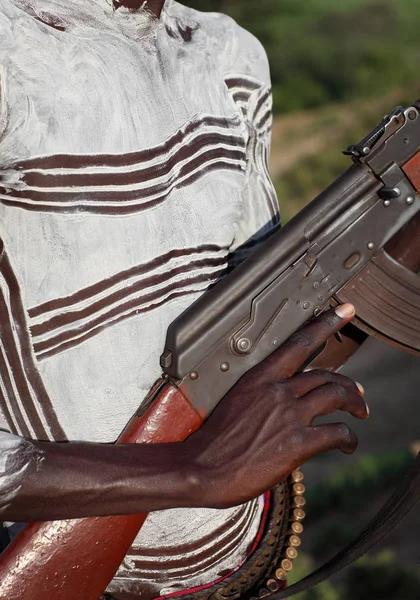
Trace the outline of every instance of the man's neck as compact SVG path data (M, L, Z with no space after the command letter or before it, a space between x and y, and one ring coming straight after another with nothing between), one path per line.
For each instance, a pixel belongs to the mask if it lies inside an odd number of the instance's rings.
M114 4L116 7L120 6L124 6L127 8L136 10L143 6L153 13L156 17L160 17L163 7L165 3L165 0L114 0Z

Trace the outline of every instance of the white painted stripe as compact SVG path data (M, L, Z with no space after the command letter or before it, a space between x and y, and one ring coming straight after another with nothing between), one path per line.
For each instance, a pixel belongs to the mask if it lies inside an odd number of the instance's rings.
M239 144L232 143L225 147L231 147L237 150L244 147L244 134L236 132L224 127L218 127L214 128L210 128L206 131L200 129L193 133L188 135L173 147L170 151L158 156L153 159L137 162L132 165L108 166L106 165L93 167L91 166L82 166L75 168L32 168L19 170L19 173L39 173L49 175L80 175L115 174L131 173L144 168L144 169L158 166L166 162L181 149L185 149L196 141L211 135L218 134L231 137L236 139ZM47 156L45 157L35 157L32 160L53 158L53 156ZM93 155L86 155L86 158L91 158ZM125 155L113 155L116 157L122 157ZM203 148L209 148L205 144ZM98 155L99 160L102 155ZM222 143L219 147L223 147Z
M171 257L167 262L155 268L152 268L140 274L133 273L105 290L78 301L71 302L70 298L66 307L48 310L35 317L30 318L30 326L33 327L64 313L86 309L91 305L140 282L151 277L162 276L166 274L173 282L176 278L171 278L171 273L174 269L189 265L193 262L211 260L219 258L226 258L226 266L227 262L228 253L227 249L220 248L220 250L200 252ZM155 286L148 286L142 289L153 290L165 286L165 281ZM212 265L202 265L201 267L197 267L195 271L190 271L187 273L199 273L199 269L210 269ZM92 286L100 285L103 281L93 282ZM118 273L110 275L109 279L119 275ZM73 295L84 291L83 289L75 291ZM59 300L62 298L57 298L53 300ZM141 268L143 265L136 265ZM139 292L133 292L134 295ZM181 273L178 277L182 277Z
M7 319L12 325L11 329L14 341L15 348L19 356L19 360L21 367L21 372L30 391L31 398L34 404L35 409L47 433L49 432L49 428L43 416L42 411L39 410L39 404L25 373L24 364L19 341L14 324L13 315L11 305L9 287L3 275L0 272L0 288L4 298L7 308L8 314L1 317ZM31 424L30 418L26 411L24 400L21 397L16 383L13 369L10 364L7 353L2 340L0 340L0 346L9 375L9 379L15 395L22 418L29 430L32 436L36 437L35 432Z
M246 160L236 160L223 157L209 161L182 177L174 181L165 189L155 194L132 200L109 201L91 200L87 199L79 201L71 201L65 202L44 200L33 200L30 198L15 197L11 195L0 194L0 199L4 199L11 203L21 203L35 206L43 206L60 207L63 209L90 207L105 208L113 208L117 209L122 206L126 207L129 206L140 209L142 205L158 199L163 195L167 196L171 192L179 186L185 181L199 173L203 170L203 166L210 166L215 165L219 162L242 168L240 170L246 170ZM114 191L117 193L122 190L116 186L113 190L109 185L106 189L107 193ZM21 190L29 193L37 188L27 188ZM51 188L52 194L59 193L59 188ZM44 188L38 188L38 191L44 192L49 191ZM96 191L94 188L89 188L85 193ZM64 191L70 191L69 188L60 188ZM98 189L97 191L104 191L103 187ZM74 187L70 190L74 192ZM203 176L207 173L204 171ZM224 170L222 165L221 170Z
M47 341L52 338L75 328L80 328L86 325L94 319L100 318L110 311L116 309L123 304L137 300L140 301L143 296L151 294L165 288L169 285L173 285L180 282L185 281L185 286L172 291L165 295L156 298L149 302L140 302L137 308L143 308L160 301L175 291L177 292L189 288L189 284L188 280L198 276L204 272L210 275L217 272L227 267L227 259L224 264L215 266L204 265L199 269L185 273L181 273L172 278L169 270L168 273L168 279L156 285L147 287L134 291L124 298L108 304L102 308L92 313L87 317L75 319L70 323L57 328L51 329L43 335L33 336L34 343L39 343L43 341ZM121 314L128 314L135 309L132 307ZM63 310L60 315L64 315L74 311ZM207 281L206 286L211 284ZM108 295L103 298L106 299Z
M98 325L93 327L82 333L77 334L77 327L75 331L75 335L65 341L54 344L43 350L36 353L36 356L40 359L52 350L57 350L61 347L66 345L70 342L83 339L87 335L97 329L107 327L113 325L114 322L119 322L125 315L126 317L136 310L140 310L150 306L152 311L154 304L159 303L159 308L161 308L160 303L165 302L174 293L180 293L188 291L195 292L198 294L206 290L211 285L211 281L207 281L202 284L193 284L184 288L179 288L171 291L160 297L155 299L151 303L139 304L137 308L132 307L118 314L111 318L106 320Z
M206 165L218 160L232 160L236 162L241 162L245 159L245 148L232 145L222 144L213 144L199 148L193 155L184 160L177 162L168 173L162 176L150 178L143 182L133 184L101 185L67 186L54 186L50 187L26 186L23 181L18 189L24 191L30 191L50 193L64 193L69 192L73 193L108 192L118 192L141 191L161 184L165 184L174 180L182 169L186 168L189 163L214 150L222 150L238 152L243 152L244 159L234 159L227 157L221 157L203 162L197 170L193 171L203 170Z
M23 434L16 420L15 413L6 388L3 380L0 376L0 389L5 402L7 406L10 417L18 433ZM11 372L10 366L7 359L7 355L5 351L4 346L0 337L0 351L7 369L9 373L9 379L11 384L13 388L15 388L15 383L13 378L10 372ZM16 398L19 398L19 395L16 390L14 390ZM26 422L22 414L22 419Z

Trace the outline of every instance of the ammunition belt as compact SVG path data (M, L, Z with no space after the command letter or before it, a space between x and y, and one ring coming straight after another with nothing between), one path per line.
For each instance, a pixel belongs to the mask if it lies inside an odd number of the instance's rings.
M305 516L304 507L305 503L302 471L294 471L290 476L279 484L272 490L269 514L265 528L257 548L242 567L221 582L195 593L179 596L179 600L227 600L263 598L283 588L287 575L293 568L293 561L297 558L303 530L302 522ZM112 595L106 594L100 600L115 600Z
M182 596L179 600L229 600L263 598L284 587L287 574L293 569L293 562L298 555L298 548L301 543L300 537L303 531L302 521L306 517L303 508L305 504L304 494L303 475L301 471L295 471L289 477L274 488L268 521L257 549L244 565L234 574L209 589L189 595Z

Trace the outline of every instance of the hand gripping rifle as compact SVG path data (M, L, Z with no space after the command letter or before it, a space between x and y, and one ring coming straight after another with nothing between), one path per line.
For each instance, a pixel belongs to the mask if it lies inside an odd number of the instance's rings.
M420 279L416 273L420 265L420 101L407 108L396 107L361 143L348 148L354 163L341 176L240 266L195 303L170 326L161 363L164 374L116 443L147 443L180 442L197 430L227 392L246 372L273 352L307 321L329 306L331 302L353 301L357 310L356 324L361 328L411 352L420 353ZM74 600L97 600L114 575L147 516L143 514L29 524L0 557L0 599L5 600Z

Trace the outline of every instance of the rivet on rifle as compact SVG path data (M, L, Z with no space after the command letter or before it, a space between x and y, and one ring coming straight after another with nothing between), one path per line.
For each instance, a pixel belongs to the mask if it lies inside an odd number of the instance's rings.
M344 267L349 270L356 266L360 260L361 259L361 255L357 252L355 252L347 258L344 264Z
M306 310L310 308L310 303L308 302L304 302L302 306L304 307L302 308Z
M313 283L313 288L315 289L319 289L320 285L320 284L318 281Z
M368 156L366 155L370 154L371 150L368 146L365 146L362 151L365 156Z
M369 242L367 245L367 247L369 250L373 250L375 248L375 244L373 242Z
M226 372L229 371L230 367L229 363L227 362L225 362L220 365L220 369L222 372Z
M415 200L413 196L408 196L406 199L406 203L407 205L411 205L413 204Z
M278 340L274 340L273 342L273 346L278 346Z
M417 112L414 110L410 110L408 114L408 118L411 120L415 120L417 116Z
M383 202L383 203L385 207L389 207L391 205L391 201L388 199Z
M190 378L192 380L196 380L200 377L199 376L198 372L194 371L192 373L191 371Z
M251 346L251 344L250 340L246 338L243 338L239 340L237 344L237 349L241 352L245 352L249 350Z

